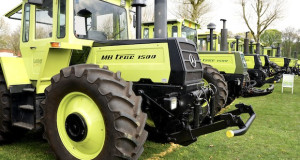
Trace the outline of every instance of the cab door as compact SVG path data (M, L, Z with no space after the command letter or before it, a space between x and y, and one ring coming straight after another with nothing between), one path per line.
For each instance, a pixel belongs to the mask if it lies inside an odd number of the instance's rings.
M53 27L53 1L49 2L46 3L42 6L29 5L28 2L24 4L23 24L22 29L21 53L24 59L28 74L31 80L38 80L41 72L41 69L47 57L50 47L50 43L52 39Z

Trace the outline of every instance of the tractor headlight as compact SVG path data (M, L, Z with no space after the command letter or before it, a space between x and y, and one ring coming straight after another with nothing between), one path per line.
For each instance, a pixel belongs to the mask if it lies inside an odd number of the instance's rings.
M168 98L164 98L164 103L166 107L170 107L170 110L175 110L177 107L177 98L175 97L172 97Z

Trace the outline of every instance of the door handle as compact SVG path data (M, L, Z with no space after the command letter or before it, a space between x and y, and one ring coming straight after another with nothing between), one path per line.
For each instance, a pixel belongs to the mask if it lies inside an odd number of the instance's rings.
M30 47L30 49L36 49L36 47Z

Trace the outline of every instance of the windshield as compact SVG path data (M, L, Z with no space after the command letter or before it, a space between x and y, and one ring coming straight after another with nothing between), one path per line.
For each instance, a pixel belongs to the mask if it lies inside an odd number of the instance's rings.
M182 26L182 32L181 30L182 34L181 32L183 38L186 38L191 40L194 41L195 44L197 44L197 33L196 29L194 29L184 26Z
M199 38L199 45L198 50L201 51L207 51L207 42L205 38Z
M75 0L75 36L82 39L101 40L117 40L128 39L127 16L125 8L120 7L109 3L97 0Z

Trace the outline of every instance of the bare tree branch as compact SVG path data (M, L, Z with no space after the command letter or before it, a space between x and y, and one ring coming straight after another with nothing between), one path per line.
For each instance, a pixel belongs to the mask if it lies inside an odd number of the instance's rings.
M259 42L261 34L275 21L281 18L280 15L282 15L282 11L280 2L282 2L282 0L272 0L274 1L268 0L240 0L240 4L242 8L242 17L245 23L249 29L250 31L254 36L255 41ZM251 18L255 19L256 21L256 31L249 25L252 24ZM249 6L251 6L253 10L248 10Z
M178 3L177 8L178 9L172 12L175 12L176 17L184 19L189 19L198 23L203 24L204 24L205 20L204 19L204 15L208 13L210 11L211 7L210 2L209 4L207 0L183 0L181 1L175 0L172 1Z

